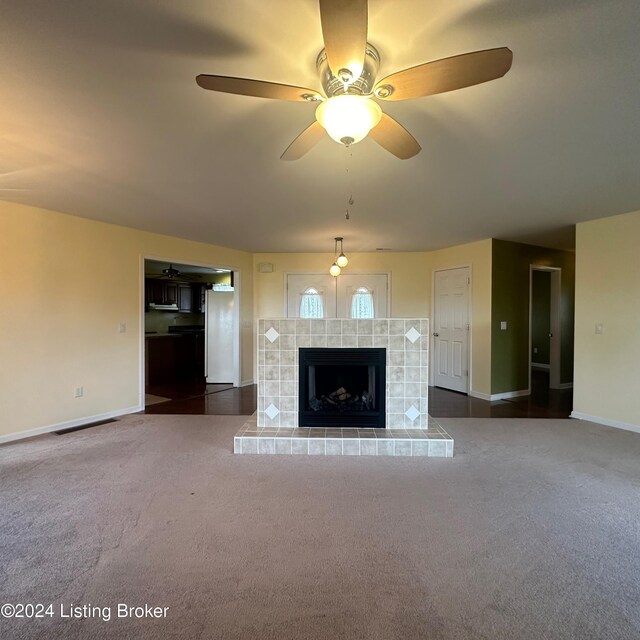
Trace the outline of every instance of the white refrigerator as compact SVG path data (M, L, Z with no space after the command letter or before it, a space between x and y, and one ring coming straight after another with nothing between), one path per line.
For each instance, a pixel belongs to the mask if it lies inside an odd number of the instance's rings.
M234 290L225 291L207 290L206 295L206 357L205 364L206 382L220 384L234 384L235 380L234 351Z

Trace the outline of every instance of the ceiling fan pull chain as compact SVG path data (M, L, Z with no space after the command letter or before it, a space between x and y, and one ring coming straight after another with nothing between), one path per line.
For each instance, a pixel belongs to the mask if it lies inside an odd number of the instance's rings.
M353 193L353 188L351 175L349 167L349 163L352 158L352 151L350 147L347 147L348 159L347 157L346 169L348 188L349 196L347 202L347 206L345 215L345 219L348 220L350 219L350 214L349 207L354 204Z

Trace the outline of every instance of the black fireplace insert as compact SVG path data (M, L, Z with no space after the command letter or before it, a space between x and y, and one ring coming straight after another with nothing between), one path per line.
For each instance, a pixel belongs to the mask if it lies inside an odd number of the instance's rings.
M318 427L370 427L385 428L386 362L386 350L382 348L299 348L299 426Z

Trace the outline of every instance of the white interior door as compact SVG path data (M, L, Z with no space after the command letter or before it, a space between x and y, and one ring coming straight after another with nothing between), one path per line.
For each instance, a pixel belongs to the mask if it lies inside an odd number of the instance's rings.
M469 307L468 303L470 280L470 267L463 267L435 272L434 292L433 335L434 363L434 384L437 386L466 393L468 392L469 322L468 323Z
M373 296L374 318L388 318L388 278L387 274L343 274L337 277L337 317L346 318L352 318L352 307L353 295L359 289L365 289Z
M225 383L234 384L236 380L236 371L234 361L234 291L221 291L207 290L206 295L206 311L207 339L206 362L206 382L221 384Z
M328 274L287 274L287 317L292 318L302 317L300 313L303 296L311 289L315 291L321 296L323 313L324 318L336 318L336 278Z

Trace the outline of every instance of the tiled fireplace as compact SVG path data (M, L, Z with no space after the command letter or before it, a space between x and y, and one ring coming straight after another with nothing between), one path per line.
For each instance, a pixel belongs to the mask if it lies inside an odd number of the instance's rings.
M386 424L386 348L331 348L299 348L298 353L299 366L298 427L341 428L384 428Z
M386 350L386 381L385 386L386 428L424 429L428 428L428 349L429 319L379 319L369 320L333 319L319 320L297 319L259 319L258 338L258 398L257 427L299 427L299 348L321 348L348 349L377 347Z
M234 452L240 454L263 454L369 456L453 457L453 440L437 422L428 416L428 349L429 323L427 319L394 319L365 320L337 319L318 320L300 319L276 319L258 320L258 410L234 437ZM328 380L323 366L334 361L336 381ZM340 408L332 414L327 404L337 404ZM374 421L367 421L377 411L379 415Z

